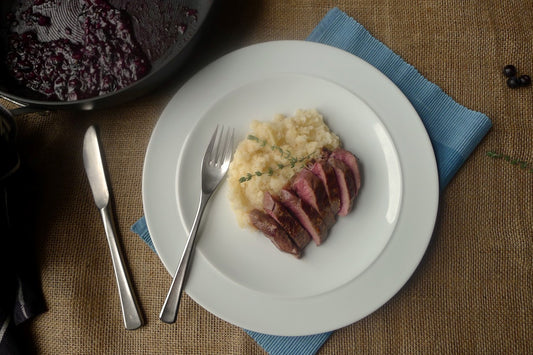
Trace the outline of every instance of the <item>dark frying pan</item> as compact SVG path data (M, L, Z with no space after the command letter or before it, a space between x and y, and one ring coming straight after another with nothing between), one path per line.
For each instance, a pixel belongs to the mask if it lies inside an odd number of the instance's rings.
M8 19L16 8L34 6L43 1L29 0L1 0L0 5L0 55L2 62L0 66L0 96L21 106L22 110L75 109L88 110L116 105L143 95L160 84L180 67L190 52L213 4L212 0L107 0L113 7L129 13L136 40L152 64L149 73L128 86L112 92L84 99L69 101L51 100L36 96L21 88L6 73L7 38L9 31L13 31L13 20ZM49 26L34 26L34 31L38 33L40 41L54 40L60 38L79 40L80 33L75 24L80 15L81 3L89 0L55 0L55 2L48 0L48 8L39 10L47 15L50 21ZM20 32L21 26L14 26Z

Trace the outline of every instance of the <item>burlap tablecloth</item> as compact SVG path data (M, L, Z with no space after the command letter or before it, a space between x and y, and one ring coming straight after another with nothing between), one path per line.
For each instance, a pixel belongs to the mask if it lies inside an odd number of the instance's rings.
M215 6L210 26L189 63L164 87L138 100L115 108L92 112L58 112L28 115L18 119L21 155L35 182L38 193L32 202L38 214L34 223L38 264L48 311L24 326L28 351L42 354L212 354L216 353L257 354L265 353L244 331L210 314L185 295L177 324L168 325L158 321L158 314L171 279L158 258L140 238L130 231L130 227L142 214L141 183L144 155L154 125L173 92L198 69L229 51L258 42L283 39L305 39L330 8L336 6L357 20L378 38L461 104L484 113L492 119L494 127L442 194L439 216L434 235L426 254L414 275L400 292L379 310L353 325L336 331L318 354L365 353L386 354L478 353L497 354L524 354L533 352L533 173L503 160L487 157L486 151L495 151L533 163L533 87L509 90L501 73L503 65L514 63L522 73L533 75L533 2L524 0L448 1L367 0L349 1L244 1L221 1ZM105 237L83 168L81 151L83 135L88 125L99 124L115 200L118 225L132 277L147 324L139 330L127 331L123 328L117 291Z

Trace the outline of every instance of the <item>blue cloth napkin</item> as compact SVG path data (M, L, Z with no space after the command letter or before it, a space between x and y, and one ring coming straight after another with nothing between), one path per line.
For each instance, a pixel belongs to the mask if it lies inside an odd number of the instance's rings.
M337 8L333 8L314 29L307 40L334 46L345 50L365 60L380 70L400 88L410 101L423 121L432 142L438 166L440 189L444 188L487 133L492 125L490 119L484 114L470 110L457 103L437 86L426 79L412 66L374 37L360 24ZM315 354L333 332L307 336L289 337L268 335L245 330L251 337L271 355L292 354ZM153 248L144 216L131 228Z
M441 191L445 187L492 126L490 119L482 113L470 110L456 102L436 85L425 78L411 65L374 37L360 24L337 8L333 8L312 32L307 40L334 46L345 50L372 64L398 86L414 107L421 118L430 137L436 157L439 173L439 180Z

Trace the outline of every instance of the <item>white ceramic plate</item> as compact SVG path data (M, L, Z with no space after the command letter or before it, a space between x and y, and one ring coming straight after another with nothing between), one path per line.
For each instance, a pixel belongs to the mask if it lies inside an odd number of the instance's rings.
M253 331L278 335L308 335L336 329L359 320L384 304L405 284L422 258L432 234L438 205L438 180L436 164L430 141L419 117L399 89L379 71L361 59L333 47L302 41L280 41L254 45L229 54L205 68L182 87L164 110L154 130L146 155L143 179L143 200L148 227L158 254L169 272L174 274L196 211L200 188L200 161L217 122L235 128L237 140L245 139L252 119L269 120L277 113L292 114L298 108L315 108L321 112L331 129L339 135L345 147L361 159L363 185L352 213L338 220L326 242L319 247L308 245L301 260L280 252L260 233L238 227L227 198L227 187L224 183L211 200L205 213L193 264L185 291L199 304L224 320Z

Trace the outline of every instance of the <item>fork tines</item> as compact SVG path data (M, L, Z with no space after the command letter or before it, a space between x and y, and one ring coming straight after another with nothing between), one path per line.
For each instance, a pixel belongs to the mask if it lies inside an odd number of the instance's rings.
M209 144L208 151L210 158L209 163L219 167L230 162L233 149L234 129L232 128L225 127L222 125L217 125Z

